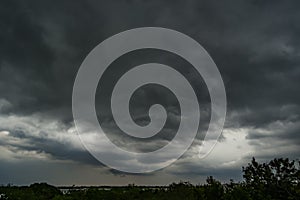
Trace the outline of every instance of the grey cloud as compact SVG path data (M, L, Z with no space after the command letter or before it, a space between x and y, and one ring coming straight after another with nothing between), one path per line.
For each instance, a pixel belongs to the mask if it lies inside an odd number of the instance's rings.
M0 116L1 127L0 128L0 132L6 131L9 134L0 134L1 139L0 146L3 146L14 152L17 156L21 156L23 151L32 152L39 154L44 154L48 155L50 160L67 160L84 164L97 166L102 165L88 153L80 143L79 137L75 133L72 126L67 126L60 122L47 119L39 120L40 115L21 117L13 115L3 116Z

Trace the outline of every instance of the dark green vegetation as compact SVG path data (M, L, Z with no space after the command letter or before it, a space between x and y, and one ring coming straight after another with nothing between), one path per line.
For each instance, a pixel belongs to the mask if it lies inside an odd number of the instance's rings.
M27 187L5 186L0 187L0 199L13 199L44 200L48 199L59 200L70 200L75 199L81 200L90 199L94 200L101 199L106 199L111 200L118 199L146 199L153 200L157 199L174 200L181 200L185 199L190 200L194 199L203 200L291 200L300 200L300 170L299 168L300 162L290 161L287 159L275 159L268 163L259 164L253 157L253 161L243 168L243 173L244 181L239 183L232 182L223 185L212 177L207 178L206 184L195 186L187 182L173 183L166 187L144 187L131 185L124 187L72 187L62 192L62 188L57 188L44 183L36 183Z

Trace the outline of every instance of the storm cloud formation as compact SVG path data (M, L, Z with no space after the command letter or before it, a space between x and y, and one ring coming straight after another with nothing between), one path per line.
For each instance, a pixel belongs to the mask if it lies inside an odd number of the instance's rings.
M131 0L109 1L17 1L13 0L0 2L0 172L0 183L5 184L11 182L20 184L43 180L58 184L125 184L129 182L144 184L165 184L174 180L187 179L193 182L201 182L207 175L214 175L224 180L231 178L239 179L241 166L246 164L252 156L265 160L283 156L295 159L299 158L300 130L300 43L299 2L295 1L195 1L143 1ZM188 35L200 43L209 53L218 67L223 78L227 93L228 109L225 126L222 137L211 154L203 160L198 160L197 153L202 137L201 132L206 131L210 112L209 95L203 81L184 60L168 53L148 50L134 52L119 59L113 65L119 66L108 71L107 81L113 81L127 68L153 61L164 63L180 70L194 85L200 102L202 123L195 144L172 166L147 176L124 175L108 169L93 158L81 145L74 127L71 104L72 100L72 87L79 67L86 55L97 45L110 36L129 29L146 26L161 27L173 29ZM173 96L161 88L141 88L132 100L132 114L138 124L147 123L147 107L157 101L168 106L169 120L165 127L168 134L160 135L153 144L158 149L173 137L180 114ZM115 126L102 97L108 95L111 86L108 82L106 88L97 90L97 110L105 115L99 118L113 138L120 134ZM129 146L138 151L151 151L148 146L139 145L138 141L131 141ZM51 169L44 168L49 165Z

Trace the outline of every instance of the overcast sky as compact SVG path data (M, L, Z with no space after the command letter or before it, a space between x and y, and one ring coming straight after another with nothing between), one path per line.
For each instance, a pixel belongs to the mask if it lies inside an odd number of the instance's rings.
M130 183L149 185L165 185L174 181L185 180L195 183L203 183L208 175L212 175L223 181L241 180L241 167L246 165L253 156L262 161L267 161L276 157L288 157L292 159L298 159L300 155L300 88L300 5L298 1L216 1L176 1L148 1L130 0L108 1L59 1L18 1L12 0L0 2L0 184L27 184L44 181L57 185L122 185ZM156 102L165 106L169 115L164 130L155 138L144 141L134 139L121 133L112 118L109 103L109 96L114 84L123 73L138 64L153 62L163 63L173 67L182 73L193 85L200 103L201 119L198 136L189 150L177 161L170 166L154 173L140 175L126 174L107 168L86 151L76 133L72 113L72 90L77 71L86 56L94 47L107 38L122 31L145 26L164 27L179 31L198 41L207 51L215 62L223 78L227 95L227 115L223 133L213 151L206 158L199 160L197 153L210 117L210 98L205 84L189 63L173 54L157 50L141 50L124 55L114 62L102 80L105 84L97 89L96 106L99 121L103 126L107 136L125 148L145 152L162 147L168 141L172 139L178 128L180 112L177 101L167 89L153 85L142 87L133 96L130 106L132 116L138 124L149 121L147 114L149 106Z

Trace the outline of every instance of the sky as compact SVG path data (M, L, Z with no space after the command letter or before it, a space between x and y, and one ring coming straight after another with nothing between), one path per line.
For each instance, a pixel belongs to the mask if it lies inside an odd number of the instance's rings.
M246 166L253 156L263 162L280 157L299 159L300 131L300 24L299 1L238 1L194 1L157 1L127 0L105 1L86 0L74 1L40 1L36 0L22 1L11 0L0 2L0 184L11 184L22 185L37 182L46 182L56 185L125 185L132 183L143 185L165 185L182 180L194 183L204 183L207 176L211 175L224 182L231 180L242 181L242 166ZM201 112L200 128L194 142L185 154L171 165L158 171L145 174L130 174L111 169L98 161L86 150L78 137L72 114L72 90L76 75L81 64L90 51L101 42L113 35L126 30L141 27L162 27L179 31L193 38L203 46L217 65L225 85L227 100L227 113L223 132L212 152L203 159L199 159L198 152L211 116L210 96L202 78L188 62L172 53L159 50L147 49L134 51L122 56L111 64L105 74L102 85L97 88L95 108L100 122L107 137L123 148L131 151L148 152L162 147L174 137L180 122L180 110L178 102L172 93L165 88L157 85L147 85L140 88L134 93L130 102L130 112L135 122L141 125L149 122L148 107L156 103L164 105L168 116L165 126L158 136L144 141L122 134L112 116L109 104L111 91L122 74L137 65L152 62L162 63L171 66L181 72L192 84L199 101Z

